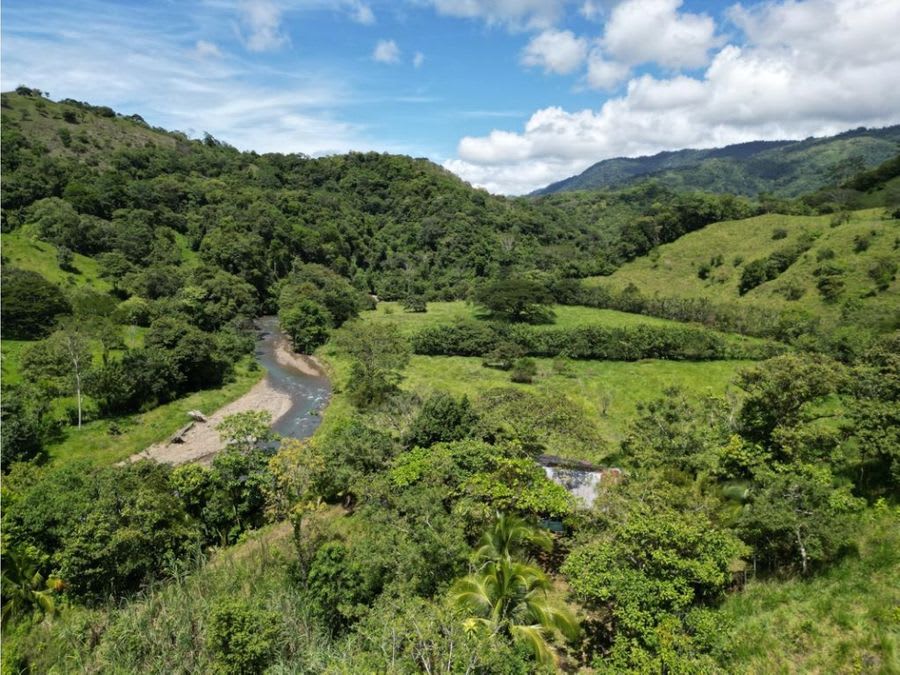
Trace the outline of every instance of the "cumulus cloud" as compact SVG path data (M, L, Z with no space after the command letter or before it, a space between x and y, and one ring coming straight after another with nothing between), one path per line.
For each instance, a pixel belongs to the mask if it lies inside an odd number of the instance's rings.
M580 67L586 58L588 48L586 40L576 36L570 31L549 29L532 38L522 52L521 61L524 65L529 66L541 67L545 72L551 72L559 74L568 74Z
M458 145L457 157L444 165L471 182L499 193L523 193L578 172L597 161L616 156L637 156L686 147L712 147L758 139L802 138L811 135L826 135L860 125L877 127L900 122L900 89L896 85L900 64L900 41L896 41L893 28L900 25L900 3L890 0L788 0L748 9L738 6L730 16L744 33L743 45L729 44L719 50L701 76L690 77L680 74L662 78L645 75L630 80L623 95L607 100L599 110L567 111L555 106L536 111L521 131L496 130L485 136L463 138ZM615 66L600 60L599 70Z
M607 53L620 62L631 65L652 62L668 67L679 68L704 66L708 61L709 50L721 44L713 19L706 15L678 12L683 0L626 0L614 8L605 28L601 43Z
M480 19L491 25L501 25L513 30L544 29L555 25L563 14L565 0L428 0L439 14L459 18Z
M379 40L376 45L373 51L372 58L378 62L388 64L394 64L399 62L400 58L400 49L394 40Z
M240 5L242 30L241 35L247 49L254 52L270 51L278 48L287 42L287 37L281 30L281 9L275 4L269 0L243 0Z
M598 89L611 89L628 77L630 70L629 66L613 61L607 60L599 48L593 48L588 58L586 79L589 86Z

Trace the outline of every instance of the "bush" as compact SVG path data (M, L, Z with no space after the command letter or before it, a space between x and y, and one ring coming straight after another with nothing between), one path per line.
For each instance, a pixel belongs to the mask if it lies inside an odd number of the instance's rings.
M424 298L418 295L409 295L402 301L402 305L405 311L412 313L423 313L427 312L427 305Z
M743 295L760 285L776 278L790 267L810 246L809 242L805 241L795 245L776 250L767 257L755 260L747 264L744 269L739 282L739 294Z
M532 383L534 378L537 374L537 364L533 359L527 358L519 358L514 364L510 374L510 381L517 383Z
M206 642L214 658L214 669L220 673L247 675L263 672L276 656L282 636L279 615L275 612L256 609L241 600L221 600L211 609L206 634Z
M427 447L439 442L449 442L461 440L471 437L478 422L478 416L472 409L467 395L458 400L446 393L440 391L426 399L405 435L404 444L407 448L418 446Z
M772 240L778 240L785 239L788 235L788 231L784 228L776 228L772 234Z
M869 270L868 274L876 284L877 290L882 291L887 290L896 277L897 269L897 263L892 259L883 257L878 259L875 263Z
M853 240L854 245L853 249L855 253L865 252L870 247L872 239L874 236L874 232L864 234L856 235Z
M502 342L496 348L485 354L482 360L483 367L495 368L501 370L509 370L513 367L513 363L524 355L522 348L514 342Z

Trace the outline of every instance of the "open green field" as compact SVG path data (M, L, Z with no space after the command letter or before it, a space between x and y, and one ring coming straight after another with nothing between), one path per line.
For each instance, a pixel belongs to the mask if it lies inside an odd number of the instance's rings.
M900 261L897 243L900 236L900 221L889 219L883 208L851 212L850 221L831 228L832 216L805 217L770 214L743 220L715 223L660 247L652 254L627 263L609 277L592 277L586 282L621 290L634 283L645 295L707 298L715 302L737 302L783 308L794 307L825 316L839 313L839 305L824 302L816 288L817 277L812 272L824 262L843 268L845 288L841 299L858 298L865 305L895 312L900 298L900 283L896 279L886 291L878 292L867 272L879 258ZM738 284L744 267L750 262L797 242L804 236L815 238L811 248L780 276L753 289L743 296L738 294ZM717 256L721 256L723 264L712 268L708 280L699 279L700 266ZM783 297L787 286L801 288L802 296L792 301ZM855 239L868 237L869 248L857 252ZM786 237L774 240L773 235L779 228L788 232ZM820 261L831 250L833 257Z
M719 361L698 363L652 360L633 362L591 361L573 361L568 364L568 372L561 374L554 372L552 359L537 359L538 376L532 384L511 383L508 372L482 367L480 358L414 356L406 370L402 387L424 395L437 391L447 391L459 396L465 394L476 400L480 393L495 387L512 387L534 392L562 394L582 406L603 437L617 445L623 438L629 422L635 417L637 403L661 397L670 387L679 387L694 395L722 395L731 388L730 384L737 372L753 363L746 361Z
M82 286L88 286L99 292L109 292L110 284L99 276L98 263L92 258L75 253L73 257L73 266L78 273L64 271L59 266L57 260L57 248L53 245L29 236L25 228L11 233L0 233L0 245L4 259L12 266L39 273L49 281L58 285L64 289Z
M86 423L80 430L73 426L63 428L60 438L48 443L47 450L53 463L86 460L99 465L120 461L170 436L188 422L187 411L198 410L208 414L246 393L265 373L263 369L250 367L249 357L236 366L234 380L220 388L196 392L143 413L124 417L113 420L107 419ZM113 422L121 432L115 435L109 432Z
M424 397L440 390L458 396L467 395L475 402L484 391L500 387L510 387L541 394L561 394L581 408L603 438L609 442L611 451L615 452L637 410L637 403L660 398L670 387L678 387L695 396L722 396L733 389L731 383L738 371L750 365L752 361L728 360L700 362L649 360L634 362L604 361L568 361L562 373L557 370L552 359L536 359L538 375L532 384L511 383L508 372L484 367L479 357L425 356L414 355L404 371L401 388ZM461 302L449 303L429 303L427 314L406 313L395 303L381 303L376 311L361 314L363 321L393 322L407 335L426 326L474 316L474 307ZM555 326L601 325L671 324L675 322L608 310L559 306ZM319 353L328 363L338 391L347 374L346 365L329 343ZM347 413L351 408L338 392L326 411L323 427Z

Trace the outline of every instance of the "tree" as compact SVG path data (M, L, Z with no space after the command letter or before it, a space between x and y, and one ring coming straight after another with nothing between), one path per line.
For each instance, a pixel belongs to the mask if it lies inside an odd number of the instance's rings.
M600 619L592 624L591 640L595 647L604 648L612 644L606 665L618 671L665 672L683 657L666 654L664 635L680 634L682 643L690 645L688 620L693 607L718 600L731 582L730 564L745 553L746 548L732 533L718 529L699 511L689 513L663 506L664 500L649 502L632 500L621 514L611 513L610 528L599 537L574 549L563 564L562 570L578 599ZM681 672L705 671L695 665Z
M438 392L426 399L407 431L404 440L406 447L422 446L427 447L435 443L456 441L471 437L478 422L478 416L472 409L467 395L458 400L445 392Z
M318 347L325 343L329 336L334 320L327 308L321 304L312 300L304 299L290 305L279 312L279 319L282 327L290 337L295 351L310 354Z
M32 339L46 336L52 331L56 320L59 316L71 313L71 306L60 289L36 272L18 269L4 264L0 281L0 321L2 325L4 337L15 339Z
M427 305L425 299L421 295L411 294L406 296L402 302L402 306L406 312L415 313L423 313L427 312Z
M3 551L2 557L2 620L5 628L9 621L23 618L29 615L42 615L55 613L56 608L55 595L63 586L58 579L44 577L36 561L22 548Z
M362 408L378 405L394 390L401 377L400 371L406 366L410 358L410 348L408 343L395 325L384 323L369 323L357 321L345 327L337 336L336 342L340 350L349 357L351 363L350 376L346 386L352 400L356 406Z
M54 332L51 336L28 349L23 356L23 366L29 379L40 382L45 382L55 389L62 390L69 388L74 392L77 402L77 425L80 430L82 425L83 397L85 380L92 368L92 351L87 337L77 326L69 326Z
M850 516L861 504L850 495L848 488L833 488L833 479L826 467L817 471L804 466L780 473L765 471L759 475L751 492L750 502L738 521L738 531L745 540L753 545L757 555L773 568L799 561L801 573L806 574L812 564L832 560L851 541L853 522Z
M550 323L553 318L553 313L549 306L553 303L553 298L545 286L539 282L520 278L510 278L488 282L477 289L474 296L475 303L482 308L489 317L507 321L533 323Z
M486 564L480 571L457 580L451 589L450 596L456 606L470 615L463 623L467 630L510 639L530 651L541 666L552 667L555 663L552 641L557 635L574 640L579 632L579 624L567 609L552 605L547 596L551 584L548 578L538 567L509 558L502 558Z
M845 375L840 364L827 357L818 355L784 354L741 372L736 383L747 393L738 416L738 424L743 435L753 442L771 443L776 428L794 427L802 422L811 405L838 390Z
M484 563L495 561L518 559L527 559L529 550L535 548L545 551L551 550L553 542L547 531L539 528L517 515L498 512L494 521L482 534L474 558L478 562Z

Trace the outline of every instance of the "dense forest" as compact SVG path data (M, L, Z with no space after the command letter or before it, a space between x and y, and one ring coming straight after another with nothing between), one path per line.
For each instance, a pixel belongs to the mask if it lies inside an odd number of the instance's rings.
M200 140L148 126L142 118L21 87L2 96L2 269L3 672L455 672L897 672L900 643L896 617L900 601L900 337L897 312L900 203L896 157L870 168L837 158L829 179L795 198L689 192L655 180L613 190L508 199L477 190L427 160L369 152L326 157L240 152L208 135ZM213 412L264 377L254 357L256 316L277 314L295 352L318 356L334 388L317 433L306 439L279 438L265 410L240 411L217 425L222 447L209 461L171 465L135 456L183 427L187 411ZM547 456L557 465L600 473L592 504L585 503L547 470Z

